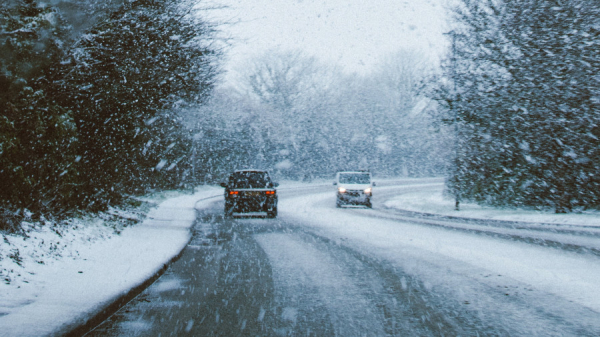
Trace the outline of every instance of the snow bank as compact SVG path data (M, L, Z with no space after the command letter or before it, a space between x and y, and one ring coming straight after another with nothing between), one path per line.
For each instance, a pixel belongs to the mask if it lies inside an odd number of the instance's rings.
M161 270L166 263L179 254L191 237L190 228L196 219L195 204L200 199L222 194L222 189L213 187L205 187L195 194L179 196L167 199L149 212L147 217L141 224L124 228L119 235L109 235L97 225L87 224L83 229L88 240L74 240L62 258L44 263L31 263L21 266L23 275L20 282L0 283L0 334L4 336L34 336L62 334L84 322L133 288L141 284ZM32 245L21 245L20 248L37 249ZM95 238L95 242L88 239Z
M443 196L443 186L441 183L437 188L417 189L409 191L404 191L399 195L384 202L384 207L420 212L468 218L531 222L551 224L566 224L588 226L596 226L600 227L600 212L594 211L589 211L578 213L555 214L555 213L523 209L504 209L500 208L486 207L471 203L460 203L460 211L454 211L455 204L453 200Z

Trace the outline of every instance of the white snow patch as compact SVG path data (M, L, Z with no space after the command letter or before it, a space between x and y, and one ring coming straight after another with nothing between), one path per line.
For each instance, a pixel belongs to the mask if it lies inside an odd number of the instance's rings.
M411 191L404 191L396 197L385 201L384 205L387 207L420 212L462 217L482 219L490 219L512 221L519 221L552 224L564 224L594 226L600 227L600 212L594 211L589 211L578 213L571 213L559 214L548 212L524 209L507 209L488 207L470 203L460 202L460 211L455 211L455 201L443 195L443 184L437 184L438 188L433 190L429 186L426 190L420 189L415 189Z
M168 163L168 161L164 159L163 159L156 165L155 169L159 171Z
M191 236L190 229L196 217L195 204L199 199L222 195L222 188L204 187L193 195L183 195L177 192L150 211L143 223L123 228L118 236L113 229L102 226L101 219L89 219L78 228L69 230L60 237L52 233L52 228L43 227L30 234L31 238L25 240L15 236L5 236L11 244L0 244L0 249L17 247L24 258L21 267L8 258L0 259L0 270L15 270L13 283L0 282L0 336L31 336L54 335L65 333L65 327L83 323L92 314L109 304L124 293L143 282L153 275L184 248ZM59 253L53 256L39 253L42 241L45 249L47 245L55 246ZM176 287L177 283L170 283L168 287ZM42 259L44 263L37 263L36 259ZM6 251L0 251L1 255L5 257Z
M463 275L466 269L484 271L523 283L534 289L600 312L600 289L597 285L600 278L600 260L592 255L583 255L546 247L424 226L407 222L386 220L378 217L357 217L355 212L377 212L369 209L335 209L335 191L281 200L279 206L280 216L296 219L317 230L319 234L334 238L342 238L351 245L416 273L425 273L425 268L416 261L425 261L431 265L438 266L438 270L446 270L455 275ZM404 194L385 204L435 213L440 211L451 213L453 205L441 201L435 192L421 191L417 186L414 193ZM521 219L527 216L526 212L518 212L487 209L484 214L493 214L498 218ZM420 276L435 285L459 289L466 285L462 284L452 285L450 280L442 276L432 277L424 274ZM588 225L600 223L598 215L589 214L559 218L563 221L568 219ZM538 219L559 221L553 215L528 214ZM288 247L289 253L306 257L307 254ZM460 215L477 214L478 210L474 205L473 212L461 211ZM377 208L377 189L374 189L374 204ZM314 263L319 264L324 260L316 259Z
M293 166L291 161L287 159L277 163L275 166L276 169L281 170L287 170L291 168Z

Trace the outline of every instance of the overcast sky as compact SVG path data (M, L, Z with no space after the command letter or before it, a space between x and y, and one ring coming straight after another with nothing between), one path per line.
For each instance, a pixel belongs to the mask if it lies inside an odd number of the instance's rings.
M383 57L398 50L405 49L416 49L436 57L444 51L444 38L442 33L447 30L445 0L212 0L230 8L214 13L218 18L238 23L222 27L233 39L233 46L228 52L229 60L225 69L231 69L243 63L247 59L271 49L300 49L325 61L337 64L348 72L366 73Z

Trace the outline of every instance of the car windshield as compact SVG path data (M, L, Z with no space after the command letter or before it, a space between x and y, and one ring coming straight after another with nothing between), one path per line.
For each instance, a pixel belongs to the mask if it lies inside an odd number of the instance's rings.
M229 179L229 186L235 188L267 188L271 187L270 184L271 181L267 172L247 171L242 172L236 172L231 175Z
M369 184L370 182L370 175L367 173L344 173L339 175L339 181L340 183L351 184Z

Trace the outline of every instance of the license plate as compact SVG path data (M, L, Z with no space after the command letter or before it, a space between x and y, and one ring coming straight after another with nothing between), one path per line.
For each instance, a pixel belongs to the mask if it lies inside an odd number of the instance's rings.
M258 196L262 195L262 193L257 191L249 191L244 193L245 196Z

